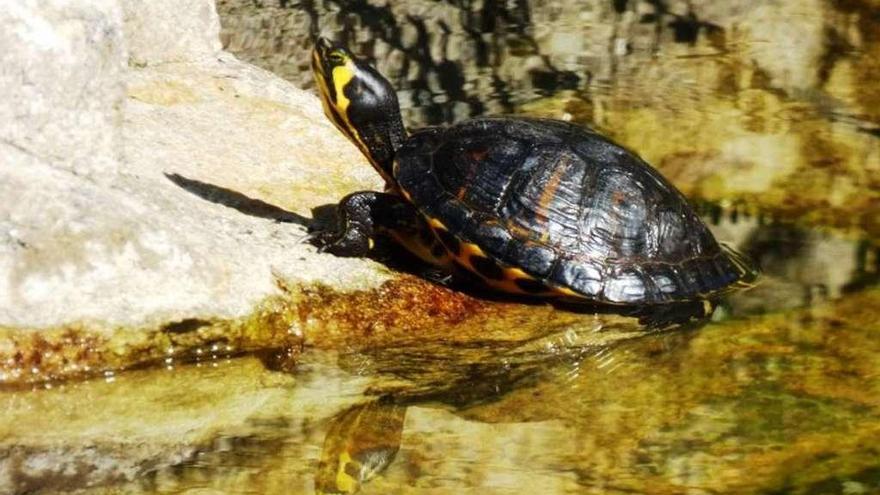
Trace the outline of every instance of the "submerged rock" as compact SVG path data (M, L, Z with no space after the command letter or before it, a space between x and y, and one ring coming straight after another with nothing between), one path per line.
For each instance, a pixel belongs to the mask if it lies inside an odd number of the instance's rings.
M4 412L0 435L0 493L32 493L94 486L113 482L141 480L146 473L193 458L201 451L228 451L235 439L257 434L272 434L265 426L284 416L296 382L291 375L267 373L258 360L251 358L235 360L211 360L199 366L168 366L167 370L130 372L118 377L109 374L103 379L34 391L0 394L0 406Z

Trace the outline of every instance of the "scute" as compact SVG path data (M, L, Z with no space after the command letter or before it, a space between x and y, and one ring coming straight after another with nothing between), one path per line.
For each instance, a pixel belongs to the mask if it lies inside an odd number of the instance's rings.
M608 277L603 274L603 271L596 261L587 261L565 255L561 255L552 272L549 279L561 284L572 289L581 294L598 298L602 295L603 285L603 281L607 281Z
M605 283L604 288L604 295L610 302L617 303L627 303L643 301L646 296L646 279L633 270L625 270L613 276L608 278Z
M441 220L452 236L485 252L492 264L480 259L473 271L486 280L509 269L520 269L536 281L512 285L525 292L545 286L592 300L615 304L650 304L705 298L750 275L747 263L721 248L681 194L658 173L633 153L590 130L564 122L522 118L479 118L445 128L431 128L412 135L398 153L395 177L400 187L424 216Z

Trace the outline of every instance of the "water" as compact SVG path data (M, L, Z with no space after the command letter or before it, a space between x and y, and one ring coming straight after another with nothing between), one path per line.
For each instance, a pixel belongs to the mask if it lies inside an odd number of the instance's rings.
M461 328L448 336L390 342L349 340L337 349L305 349L293 372L270 353L179 363L82 382L49 385L0 395L0 410L7 411L0 437L20 445L0 455L23 461L9 476L22 493L251 493L694 493L880 494L880 153L880 4L871 1L677 2L670 1L484 2L396 2L383 7L364 2L220 2L226 44L241 55L309 88L307 33L332 32L378 63L399 89L409 127L455 121L481 113L523 113L567 119L599 128L641 153L692 198L719 238L751 254L765 270L758 288L729 297L712 321L698 329L646 334L632 320L586 314L547 319L538 307L511 308L490 322L494 329L529 327L537 317L559 324L531 338L497 338L498 332ZM46 477L42 464L65 467Z

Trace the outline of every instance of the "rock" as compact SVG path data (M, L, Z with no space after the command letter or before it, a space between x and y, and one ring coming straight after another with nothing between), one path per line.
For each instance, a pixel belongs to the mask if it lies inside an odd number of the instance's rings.
M332 202L348 190L378 186L369 166L327 122L319 111L316 99L259 70L225 55L216 63L174 65L128 72L122 81L128 92L123 121L114 130L124 137L124 151L118 173L105 169L98 183L11 148L5 155L3 191L14 200L5 205L4 280L10 290L4 291L0 315L2 323L25 327L47 327L74 321L97 321L117 325L130 325L151 320L171 321L185 315L243 316L267 295L279 293L273 277L287 276L294 281L353 282L352 287L364 287L383 279L377 270L361 260L339 260L330 271L320 256L302 242L309 207ZM257 197L277 207L262 205Z
M4 70L0 90L6 96L1 104L0 181L0 295L0 380L38 379L158 359L169 344L193 348L213 338L234 346L286 346L295 318L279 300L289 297L280 287L320 284L343 290L374 288L389 277L388 271L373 262L321 255L303 242L310 208L334 202L348 191L380 187L380 181L365 160L323 117L318 100L266 72L216 52L216 17L210 2L194 2L176 12L168 2L146 6L125 2L125 25L119 4L109 1L78 5L54 2L40 7L10 3L0 15ZM170 38L175 28L185 30L178 43ZM178 22L171 28L159 21L172 17ZM126 46L130 47L133 66L128 68Z
M151 65L174 62L186 62L217 55L221 48L219 39L220 23L213 0L161 0L146 2L135 0L122 0L125 36L129 52L129 63L135 65Z
M4 97L0 101L0 154L3 173L24 167L11 154L27 155L49 167L55 167L89 180L102 180L115 171L121 144L120 126L125 95L122 75L125 68L125 49L119 4L114 0L73 3L53 0L38 3L13 0L0 0L0 64L4 69L0 74L0 88Z

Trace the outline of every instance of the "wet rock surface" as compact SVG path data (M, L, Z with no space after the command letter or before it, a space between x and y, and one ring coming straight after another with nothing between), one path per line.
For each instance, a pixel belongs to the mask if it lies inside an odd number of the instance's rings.
M30 393L4 394L0 400L4 415L0 461L1 483L4 493L20 493L99 485L114 481L132 481L162 467L196 458L199 451L229 448L216 444L219 435L250 435L262 423L277 420L288 406L285 401L296 383L292 376L282 374L266 375L259 360L252 358L234 360L212 359L207 354L204 363L181 366L179 361L170 360L163 365L164 373L133 371L117 377L112 374L91 382L61 384Z

